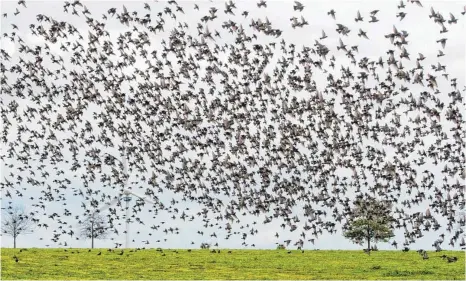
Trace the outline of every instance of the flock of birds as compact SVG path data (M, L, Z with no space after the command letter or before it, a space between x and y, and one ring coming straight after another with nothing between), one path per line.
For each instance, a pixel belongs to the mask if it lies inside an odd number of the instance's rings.
M281 220L283 232L302 232L294 245L300 247L338 229L350 215L354 198L376 197L394 204L394 228L404 230L403 246L407 247L428 232L442 229L450 234L449 240L443 232L433 244L438 250L445 241L453 247L464 246L464 215L457 218L464 206L465 155L464 150L464 85L449 73L445 61L450 36L462 36L450 33L466 11L453 11L447 16L431 8L429 13L420 1L399 2L396 18L406 21L408 7L430 19L437 28L438 40L426 46L438 50L436 55L414 57L410 49L409 32L395 27L385 34L370 34L359 25L363 22L377 25L384 11L374 10L367 15L358 11L353 22L340 23L338 11L333 9L323 16L331 17L336 26L319 34L307 33L306 11L313 8L295 1L289 28L315 38L313 45L300 47L284 39L287 28L274 24L267 18L256 18L251 11L240 11L232 0L225 3L223 12L216 2L191 3L181 6L174 0L163 3L132 3L131 7L141 5L136 12L125 6L110 7L103 15L93 12L78 0L63 4L66 21L45 13L37 14L25 30L21 30L16 19L30 4L20 0L14 13L2 14L12 28L1 37L17 46L14 56L1 48L1 72L2 162L6 165L1 184L3 200L30 199L30 214L40 228L49 228L54 243L77 237L72 220L82 220L113 199L129 179L128 188L141 191L157 203L150 207L139 199L134 206L132 220L144 228L150 228L138 214L144 206L156 217L164 211L169 213L165 224L153 225L150 231L163 230L167 236L178 234L180 229L168 226L170 219L202 220L198 234L217 238L215 231L226 231L226 239L237 234L248 247L247 239L258 234L258 224ZM376 58L359 54L358 46L345 44L348 38L358 38L363 45L378 39L391 45ZM116 206L105 213L116 234L121 215ZM183 207L184 201L202 205L198 213ZM163 192L181 196L182 200L161 201ZM189 15L200 20L194 26L183 21L190 5ZM81 200L82 214L70 209L67 204ZM251 9L267 10L268 2L262 0ZM50 210L51 202L60 202L62 213ZM122 157L128 158L129 172L123 173ZM254 223L241 223L243 216L254 217ZM30 188L41 194L28 197ZM437 60L430 66L423 62ZM32 44L26 38L36 38Z

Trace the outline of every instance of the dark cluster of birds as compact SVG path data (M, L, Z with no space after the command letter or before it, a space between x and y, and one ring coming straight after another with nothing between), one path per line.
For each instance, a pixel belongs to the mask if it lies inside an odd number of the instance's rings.
M302 232L294 245L301 248L328 233L334 234L351 214L352 202L357 198L375 197L394 203L395 229L404 230L406 248L427 232L440 230L450 233L449 245L464 247L464 215L458 218L464 207L465 156L464 151L464 81L449 75L447 65L449 38L464 35L448 31L460 25L462 11L452 11L448 17L433 9L429 11L418 1L399 2L397 17L405 23L408 8L430 18L433 24L425 29L439 33L439 39L424 46L439 52L422 55L423 50L410 49L410 33L395 26L383 34L369 34L360 24L380 25L385 11L357 12L354 22L340 22L336 8L322 16L334 18L335 27L315 34L305 31L311 24L304 17L311 4L290 3L291 29L314 39L315 44L299 46L285 38L287 27L253 15L270 8L270 3L262 0L247 11L240 11L234 1L219 4L208 2L179 5L176 1L143 3L110 7L104 14L94 12L78 0L64 3L61 19L39 10L35 18L16 19L31 4L20 0L14 13L3 14L11 27L0 39L16 45L15 54L1 48L1 72L2 162L6 165L1 184L3 200L30 199L33 217L39 227L48 228L54 242L77 238L72 220L82 220L113 199L122 188L138 190L156 202L152 207L138 200L133 208L132 222L145 229L151 224L138 215L144 206L156 217L167 211L166 224L153 225L150 231L163 230L166 236L179 233L179 228L170 226L170 219L202 220L198 234L217 239L216 231L225 231L227 240L233 235L241 236L243 246L251 246L246 239L258 234L258 225L280 220L283 232ZM359 54L360 46L344 44L351 38L361 40L361 46L379 40L391 45L376 58ZM104 213L117 234L123 203ZM202 207L197 212L183 206L184 202L194 202ZM162 201L163 193L180 196L181 200ZM81 200L81 214L66 205ZM122 156L128 158L128 174L123 173ZM433 246L440 247L446 238L443 232ZM187 14L199 20L194 25L185 21ZM254 217L254 223L242 223L244 216ZM62 212L49 210L58 201Z
M453 256L451 257L445 256L447 255L442 255L441 258L445 260L446 259L448 263L456 262L458 259L458 258Z

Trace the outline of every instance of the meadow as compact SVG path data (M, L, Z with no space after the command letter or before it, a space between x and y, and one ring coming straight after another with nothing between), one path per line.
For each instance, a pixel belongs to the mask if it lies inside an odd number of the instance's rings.
M293 249L290 254L287 250L237 250L220 249L220 253L212 253L208 250L166 249L162 252L155 249L135 250L125 249L123 255L118 248L113 252L103 249L65 249L41 249L37 248L23 249L3 248L1 252L1 280L23 279L46 280L98 280L107 279L154 280L230 279L242 280L261 279L275 280L318 279L405 280L409 279L424 280L465 280L465 257L463 251L428 252L430 258L425 260L415 251L404 252L400 251L382 251L372 252L370 256L360 251L350 251L336 250L332 251L316 250L299 251ZM459 257L457 262L449 263L440 257L443 255ZM14 256L18 258L17 263Z

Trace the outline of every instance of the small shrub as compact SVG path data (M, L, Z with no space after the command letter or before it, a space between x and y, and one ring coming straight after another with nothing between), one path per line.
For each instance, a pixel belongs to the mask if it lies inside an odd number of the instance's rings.
M203 249L209 249L210 248L210 244L206 243L201 243L200 248Z
M279 244L278 246L277 244L277 250L285 250L286 248L283 244Z

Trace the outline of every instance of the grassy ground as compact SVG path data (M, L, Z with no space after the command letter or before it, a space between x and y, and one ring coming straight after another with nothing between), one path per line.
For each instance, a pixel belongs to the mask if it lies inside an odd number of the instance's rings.
M109 252L105 249L95 249L90 252L86 249L51 249L39 249L33 248L25 250L3 248L1 254L2 280L23 279L43 279L50 280L59 279L70 280L83 279L87 280L98 279L130 279L134 280L151 279L295 279L375 279L379 280L398 279L430 279L465 280L465 259L464 252L456 251L429 252L429 259L424 261L417 252L385 251L374 252L369 256L361 251L307 251L303 252L294 250L289 255L287 250L233 250L229 255L228 250L221 250L221 253L211 253L207 250L178 250L178 254L168 249L159 252L154 249L131 252L127 249L122 256L118 254L122 251ZM449 263L441 258L442 254L459 257L457 262ZM20 260L15 263L14 254Z

